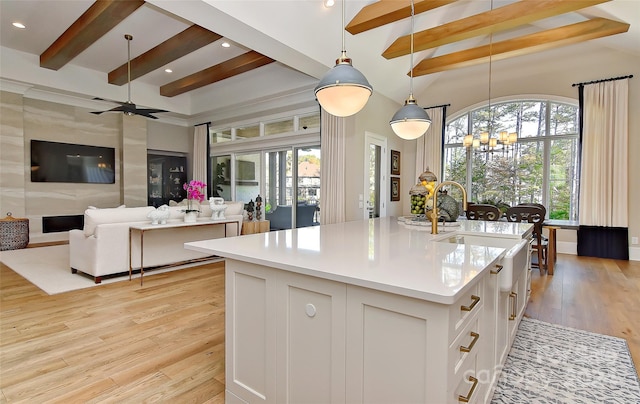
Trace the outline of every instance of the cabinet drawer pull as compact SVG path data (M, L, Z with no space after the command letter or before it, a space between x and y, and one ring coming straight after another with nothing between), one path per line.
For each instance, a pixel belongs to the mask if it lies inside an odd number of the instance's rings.
M509 295L510 298L513 298L512 305L512 312L509 317L509 320L515 320L517 316L517 293L515 292L511 292Z
M473 339L469 345L468 347L462 346L460 346L460 351L463 352L470 352L473 348L479 338L479 334L474 332L470 332L470 336L474 338Z
M480 300L480 297L475 295L472 295L471 298L474 301L468 306L461 306L461 310L464 311L470 311L477 305Z
M490 271L491 274L497 274L503 269L503 265L496 265L495 268Z
M461 402L468 403L470 400L473 394L478 383L478 379L472 376L468 376L468 380L473 383L472 387L471 388L466 396L459 395L458 397L458 401Z

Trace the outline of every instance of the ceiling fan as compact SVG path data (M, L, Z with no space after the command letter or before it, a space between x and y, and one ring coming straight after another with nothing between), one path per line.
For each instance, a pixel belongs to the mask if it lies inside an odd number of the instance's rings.
M125 34L124 37L127 41L128 56L127 63L127 70L128 78L127 82L128 88L128 100L125 102L121 102L113 101L120 104L120 106L104 111L92 111L91 113L98 115L107 112L122 112L126 115L138 115L154 119L158 119L156 116L150 115L154 113L166 112L170 111L159 109L149 109L137 108L135 104L131 100L131 79L130 64L131 60L130 53L130 42L133 37L129 34Z

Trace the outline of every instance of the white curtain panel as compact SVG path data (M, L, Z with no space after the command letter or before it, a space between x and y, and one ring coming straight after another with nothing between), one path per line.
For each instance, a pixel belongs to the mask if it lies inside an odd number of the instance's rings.
M585 85L583 96L584 105L579 206L579 224L589 226L628 227L628 79L617 80Z
M192 179L195 180L201 181L206 184L207 180L207 161L209 153L208 152L207 147L208 125L204 124L195 126L193 148L193 156ZM207 189L205 188L203 192L207 196Z
M322 158L321 171L322 191L320 197L320 223L325 224L340 223L346 221L345 192L346 194L345 175L346 156L345 151L345 141L346 131L345 118L341 118L331 115L322 109L321 114L321 154Z
M441 162L442 150L443 146L442 141L442 135L444 107L427 108L426 110L432 122L426 134L417 139L416 162L416 170L415 181L417 181L419 175L426 171L427 168L436 175L439 181L442 181Z

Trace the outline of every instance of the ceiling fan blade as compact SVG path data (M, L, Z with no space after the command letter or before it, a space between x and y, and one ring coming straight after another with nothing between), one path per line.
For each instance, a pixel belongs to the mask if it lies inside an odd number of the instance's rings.
M168 112L170 111L159 109L137 109L135 110L139 113L157 113Z
M157 117L150 114L151 113L140 112L144 110L137 110L134 114L142 116L153 119L158 119Z

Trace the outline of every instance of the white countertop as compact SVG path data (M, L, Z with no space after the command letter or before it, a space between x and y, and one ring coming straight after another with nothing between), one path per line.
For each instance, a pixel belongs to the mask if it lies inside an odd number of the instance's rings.
M452 304L458 296L474 284L476 277L490 266L506 249L500 248L450 243L432 242L436 238L441 238L443 234L431 235L429 229L403 225L394 217L383 218L326 225L186 243L185 248L229 258L298 273L445 304ZM521 238L531 228L529 224L463 221L458 228L446 227L444 236L455 234L483 234L490 232L500 237Z

